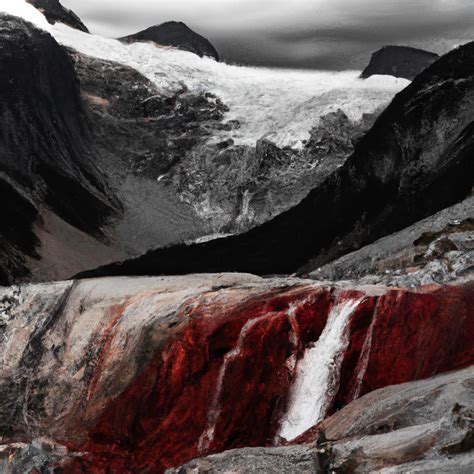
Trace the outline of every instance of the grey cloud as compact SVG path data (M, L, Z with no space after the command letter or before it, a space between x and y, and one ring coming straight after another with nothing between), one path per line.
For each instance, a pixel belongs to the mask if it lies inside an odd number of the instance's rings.
M210 39L227 61L250 64L283 67L312 67L335 69L363 67L372 52L385 44L403 44L431 49L442 54L454 45L471 39L474 22L473 0L193 0L140 0L136 1L108 0L62 0L63 4L76 11L93 32L111 37L120 37L168 20L179 20Z

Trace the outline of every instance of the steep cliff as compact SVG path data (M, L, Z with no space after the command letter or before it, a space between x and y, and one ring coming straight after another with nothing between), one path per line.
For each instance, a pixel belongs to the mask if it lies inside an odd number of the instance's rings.
M149 41L162 46L170 46L194 53L201 57L207 56L219 61L219 56L217 51L210 41L195 32L182 22L169 21L160 25L156 25L137 33L121 38L121 41L131 43Z
M370 63L364 70L361 75L362 78L367 78L373 75L392 75L396 77L401 77L412 80L433 63L439 59L439 55L429 52L411 47L395 46L385 46L372 55Z
M17 277L27 276L32 265L26 259L38 257L37 251L41 240L36 225L41 225L43 221L42 213L52 214L64 223L64 228L71 226L79 233L88 235L99 242L108 239L102 228L109 218L120 214L120 205L109 191L102 174L95 165L96 159L90 149L90 133L89 124L80 94L78 81L68 54L50 35L17 18L1 14L0 35L0 118L1 123L0 140L0 186L3 202L7 202L6 214L0 225L0 283L14 282ZM67 242L66 236L57 235L59 242L73 246L75 242Z
M8 288L1 291L0 345L5 362L0 370L0 435L7 446L44 437L68 448L61 461L66 472L128 472L159 471L179 465L195 457L239 447L280 445L310 436L314 427L330 414L368 392L472 365L474 358L472 345L474 285L464 280L449 286L431 286L412 290L316 284L299 279L262 279L249 275L225 274L159 278L117 278Z
M137 259L99 269L88 275L153 274L179 274L191 272L222 271L247 271L258 274L291 273L304 266L304 270L312 270L350 251L355 250L383 236L399 230L463 199L471 193L473 183L474 117L474 43L470 43L446 55L416 78L413 83L397 95L372 128L358 143L352 156L321 185L315 188L300 204L269 222L245 234L190 246L183 245L151 252Z

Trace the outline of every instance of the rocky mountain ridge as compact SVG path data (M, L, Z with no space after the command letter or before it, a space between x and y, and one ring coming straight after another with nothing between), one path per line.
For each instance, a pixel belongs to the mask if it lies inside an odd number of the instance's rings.
M149 41L161 46L169 46L191 52L201 57L207 56L219 61L219 56L217 51L210 41L195 32L182 22L170 21L156 25L134 34L119 39L128 43Z
M412 80L432 64L439 59L439 55L434 53L411 47L401 46L386 46L372 54L369 65L364 70L361 75L362 78L367 78L375 74L390 75L397 77L401 77Z

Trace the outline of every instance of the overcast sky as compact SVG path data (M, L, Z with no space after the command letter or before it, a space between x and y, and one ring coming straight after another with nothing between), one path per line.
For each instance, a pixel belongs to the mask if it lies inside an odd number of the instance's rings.
M338 69L361 67L366 63L373 51L386 44L396 44L416 46L443 53L455 45L473 39L474 21L474 0L186 0L61 0L63 4L77 13L93 33L111 37L120 37L169 20L183 21L193 29L211 40L225 59L232 62L288 67L308 67Z

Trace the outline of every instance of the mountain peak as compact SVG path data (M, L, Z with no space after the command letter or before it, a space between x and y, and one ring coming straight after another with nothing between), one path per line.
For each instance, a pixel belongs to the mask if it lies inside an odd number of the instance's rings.
M372 54L371 61L361 75L362 78L367 78L373 75L391 75L396 77L400 77L412 80L419 74L439 58L437 54L412 47L407 46L387 45Z
M157 24L135 34L120 38L120 40L129 43L150 41L163 46L170 46L199 55L201 57L207 56L219 61L219 56L217 51L210 41L192 30L184 23L180 21L168 21L161 24Z

